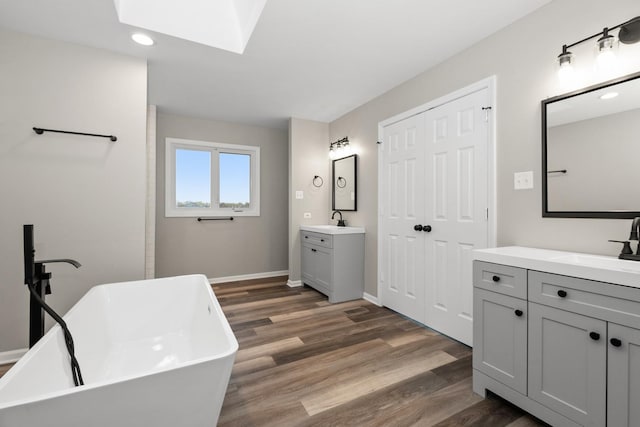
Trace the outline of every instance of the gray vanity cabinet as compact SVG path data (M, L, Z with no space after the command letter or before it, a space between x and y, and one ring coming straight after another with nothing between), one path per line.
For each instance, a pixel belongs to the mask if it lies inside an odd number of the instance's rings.
M301 275L302 283L311 287L328 296L329 302L333 303L363 298L364 287L364 233L342 234L326 234L302 230L301 235L302 250L301 257Z
M585 426L604 426L606 417L606 367L607 361L606 322L585 316L534 303L529 303L529 350L528 393L529 397L551 409Z
M609 283L482 261L474 261L474 313L473 390L484 396L488 389L554 426L627 427L640 426L640 288Z
M608 323L608 332L609 347L608 356L608 390L610 398L608 399L607 412L608 426L640 426L640 330L612 323Z

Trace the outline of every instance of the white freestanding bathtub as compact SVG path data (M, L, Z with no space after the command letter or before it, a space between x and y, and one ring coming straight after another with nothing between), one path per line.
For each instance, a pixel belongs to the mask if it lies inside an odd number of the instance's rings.
M215 426L223 402L238 344L206 278L200 275L178 277L102 285L92 288L64 317L74 338L76 355L80 365L85 385L74 388L69 360L61 329L56 324L0 381L0 427L111 427L134 426L138 427Z

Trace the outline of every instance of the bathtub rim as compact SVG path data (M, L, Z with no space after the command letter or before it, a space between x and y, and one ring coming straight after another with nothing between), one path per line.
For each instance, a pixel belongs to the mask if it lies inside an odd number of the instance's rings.
M230 342L230 349L212 356L203 357L180 363L176 366L160 370L144 371L135 375L128 375L106 380L99 381L86 385L74 387L47 393L39 394L33 397L0 402L0 410L55 398L118 383L146 377L160 373L176 370L212 361L224 359L237 353L239 345L235 336L206 276L202 274L193 274L189 275L173 276L168 277L142 280L108 283L94 286L77 301L63 317L66 322L67 316L71 315L85 298L104 287L112 285L127 285L167 279L194 278L202 279L206 286L208 295L213 305L217 316L223 320L222 325L226 335ZM36 352L48 342L53 339L56 333L62 328L56 323L32 348L28 350L4 376L0 377L0 387L4 382L8 383L31 359Z

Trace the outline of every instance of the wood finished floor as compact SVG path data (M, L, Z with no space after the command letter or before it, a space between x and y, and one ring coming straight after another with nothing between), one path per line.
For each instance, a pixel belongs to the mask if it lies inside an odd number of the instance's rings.
M392 311L361 300L329 305L326 297L309 288L290 288L280 278L217 285L213 287L240 345L218 424L224 426L443 426L529 427L546 425L495 396L483 399L471 391L471 349L403 317ZM1 377L11 365L0 366Z
M525 427L546 425L495 396L485 399L473 393L471 385L471 349L403 317L392 311L361 300L329 305L325 296L309 288L289 288L282 279L270 282L254 281L215 285L214 289L240 345L218 426L450 426Z

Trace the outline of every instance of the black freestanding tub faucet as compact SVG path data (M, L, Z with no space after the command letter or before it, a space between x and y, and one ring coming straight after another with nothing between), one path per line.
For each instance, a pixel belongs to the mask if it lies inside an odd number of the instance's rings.
M67 263L72 265L77 268L80 268L81 264L73 259L67 259L35 260L35 255L33 225L30 224L23 227L24 240L24 257L25 285L35 289L36 297L31 291L30 302L30 312L29 345L30 349L44 334L44 308L37 299L38 295L43 302L47 294L51 294L51 288L50 283L51 273L45 271L45 264L54 263Z
M46 311L60 326L64 335L65 344L69 354L73 380L76 387L84 384L79 364L75 356L74 341L65 321L45 301L46 295L51 293L50 280L52 274L45 271L45 264L52 263L67 263L79 268L82 264L72 259L56 259L35 261L35 254L33 224L23 225L24 259L24 267L25 277L24 282L30 293L30 315L29 338L29 348L33 347L44 335L44 312Z

